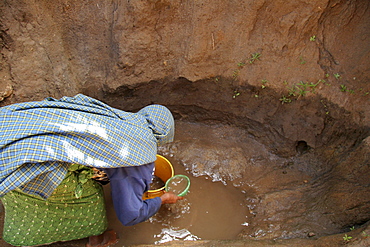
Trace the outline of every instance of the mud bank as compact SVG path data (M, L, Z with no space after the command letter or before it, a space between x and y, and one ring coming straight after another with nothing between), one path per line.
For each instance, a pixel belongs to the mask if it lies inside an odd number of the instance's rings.
M137 108L136 104L162 103L168 106L180 122L178 127L183 131L183 141L174 145L175 157L193 174L207 175L216 180L234 184L243 191L251 192L254 196L247 199L249 207L254 219L249 228L239 235L242 238L270 239L319 237L347 231L353 226L359 227L369 220L368 182L369 170L369 126L355 125L350 113L315 94L295 100L288 104L282 104L277 93L266 88L260 90L253 87L239 88L240 95L236 97L223 95L225 91L233 91L225 80L216 82L212 80L193 82L182 79L176 82L167 83L153 82L132 89L121 90L116 101L114 94L107 97L110 104L123 108ZM145 95L149 91L158 97L156 101L145 101ZM207 127L193 126L190 130L181 121L197 123ZM260 97L254 97L257 91Z
M236 246L289 246L293 245L320 246L346 245L369 246L370 194L369 185L370 169L370 68L368 62L370 58L370 2L366 0L286 1L165 1L52 1L8 1L0 2L0 106L18 102L83 93L96 98L122 110L135 111L146 105L154 103L166 105L174 114L179 130L179 141L160 149L195 177L207 177L217 183L230 184L242 192L251 220L232 242L219 240L179 241L163 245ZM70 242L68 246L84 246L85 240ZM345 234L354 237L349 241L343 240ZM54 246L67 246L61 243Z

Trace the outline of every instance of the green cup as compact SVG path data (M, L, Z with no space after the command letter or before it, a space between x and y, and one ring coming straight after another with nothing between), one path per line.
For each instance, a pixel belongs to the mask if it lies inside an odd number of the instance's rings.
M187 194L190 187L190 180L187 176L179 174L180 175L176 175L167 180L165 186L165 190L168 192L173 192L179 196L184 196Z

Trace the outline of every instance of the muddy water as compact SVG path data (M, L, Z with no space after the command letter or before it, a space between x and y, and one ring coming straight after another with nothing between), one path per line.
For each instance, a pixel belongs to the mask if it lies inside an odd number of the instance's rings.
M235 239L242 230L249 225L251 218L246 199L248 196L246 192L234 186L225 179L219 180L213 178L220 177L216 170L215 174L201 173L198 170L187 167L181 158L182 150L181 145L187 143L189 139L189 132L194 137L199 138L201 137L206 139L208 143L220 144L220 140L211 140L218 137L212 136L208 138L204 135L204 130L197 125L193 125L184 123L180 123L180 127L176 129L176 142L165 147L160 147L159 152L171 161L174 167L175 174L183 174L188 176L191 181L191 186L189 191L184 200L172 205L163 205L158 213L146 222L141 223L137 225L129 227L122 226L116 217L109 193L110 189L109 186L105 186L107 209L110 228L116 230L120 238L118 246L124 245L162 243L174 240L223 239ZM208 150L208 144L203 147Z
M184 174L190 177L191 181L191 187L187 195L183 201L173 205L163 205L159 212L146 222L141 223L135 226L126 227L121 225L117 219L114 211L110 196L107 196L107 208L110 228L116 230L120 238L119 244L126 245L138 244L161 243L173 240L222 239L234 239L248 223L247 211L245 206L244 195L241 191L231 185L226 186L220 182L213 182L205 177L194 177L181 166L169 158L174 167L176 174ZM109 186L105 186L105 194L109 194Z

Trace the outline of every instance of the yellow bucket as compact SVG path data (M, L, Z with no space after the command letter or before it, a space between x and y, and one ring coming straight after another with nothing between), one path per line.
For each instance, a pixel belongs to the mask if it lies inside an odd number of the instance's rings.
M157 154L155 164L155 168L154 175L161 179L164 183L170 178L174 176L174 170L172 164L166 158L162 156ZM165 190L165 186L161 187L161 188L153 190L149 190L143 194L143 200L154 198L163 195Z

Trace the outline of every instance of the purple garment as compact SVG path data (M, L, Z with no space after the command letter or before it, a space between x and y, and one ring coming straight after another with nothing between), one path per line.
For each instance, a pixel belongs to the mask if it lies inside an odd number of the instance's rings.
M154 167L154 163L150 163L150 164L139 166L114 168L104 169L110 179L110 183L113 203L117 217L123 225L128 226L137 224L146 220L155 214L159 209L162 202L159 197L142 201L142 197L145 191L149 190Z

